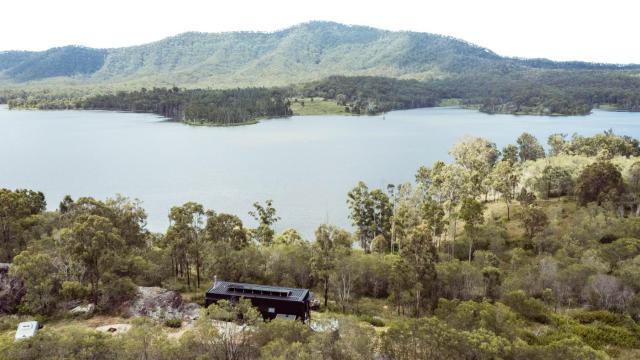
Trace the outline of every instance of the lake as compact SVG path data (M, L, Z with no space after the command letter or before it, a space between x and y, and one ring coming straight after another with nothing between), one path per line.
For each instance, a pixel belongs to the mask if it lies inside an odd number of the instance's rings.
M247 213L254 202L272 198L281 220L277 225L278 232L292 226L310 239L315 228L325 221L349 228L346 194L361 179L371 187L385 187L389 183L411 182L418 167L442 159L449 159L448 151L454 143L465 135L483 136L493 141L500 147L513 142L524 130L534 134L544 144L549 134L558 132L591 135L611 128L618 134L640 136L640 113L594 111L590 116L558 117L491 115L458 108L432 108L390 112L384 116L311 116L266 120L256 125L233 127L195 127L167 121L155 115L96 111L9 111L6 106L0 106L0 187L33 189L45 192L49 209L55 209L65 194L71 194L74 198L87 195L102 199L120 194L141 200L149 215L148 229L163 232L168 224L167 215L170 207L189 201L197 201L216 211L237 214L250 226L254 225Z

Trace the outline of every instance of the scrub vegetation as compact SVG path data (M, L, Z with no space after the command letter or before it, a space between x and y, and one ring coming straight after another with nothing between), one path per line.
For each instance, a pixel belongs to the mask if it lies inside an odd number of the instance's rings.
M272 201L254 203L255 226L247 227L239 218L190 202L169 209L170 226L164 234L145 230L145 211L139 202L119 196L104 200L66 197L55 211L47 211L44 194L29 190L0 189L0 261L11 263L9 274L23 282L26 292L11 314L0 317L0 349L3 359L256 359L579 359L638 358L640 351L640 146L638 140L608 132L588 137L555 133L547 139L547 152L536 138L525 133L501 150L488 139L468 137L451 148L452 161L425 165L418 169L414 181L375 189L360 181L345 197L354 229L341 229L327 223L318 226L314 239L303 239L294 228L276 234L274 226L280 219ZM321 310L311 317L320 322L338 319L338 331L314 332L302 323L276 320L265 324L246 300L234 304L222 302L202 310L194 325L183 330L176 321L154 321L147 318L123 319L133 326L125 335L107 335L66 314L70 304L93 303L96 307L95 317L121 315L122 304L136 295L136 286L159 286L180 291L186 297L199 301L214 275L223 280L312 288L321 303ZM12 336L17 320L36 317L46 325L36 337L14 343Z

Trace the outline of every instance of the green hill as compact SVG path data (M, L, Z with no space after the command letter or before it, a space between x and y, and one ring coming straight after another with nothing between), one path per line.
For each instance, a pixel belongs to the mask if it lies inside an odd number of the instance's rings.
M0 86L80 85L104 87L133 88L143 86L219 87L284 85L317 80L333 75L362 75L424 80L444 78L453 75L476 73L503 75L534 69L625 70L638 70L640 66L625 66L576 62L555 62L543 59L518 59L501 57L489 50L454 38L426 33L388 31L362 26L350 26L329 22L310 22L275 32L186 33L144 45L111 49L95 49L71 46L39 52L9 51L0 53Z

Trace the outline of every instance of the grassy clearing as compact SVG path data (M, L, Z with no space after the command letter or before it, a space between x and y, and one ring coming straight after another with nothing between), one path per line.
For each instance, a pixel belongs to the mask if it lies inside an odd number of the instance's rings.
M300 98L296 99L290 99L291 103L291 109L294 115L350 115L350 113L345 111L345 107L339 105L334 101L321 98Z
M461 106L464 104L463 103L462 99L456 98L449 98L447 99L442 99L438 104L438 106L445 107L457 106Z

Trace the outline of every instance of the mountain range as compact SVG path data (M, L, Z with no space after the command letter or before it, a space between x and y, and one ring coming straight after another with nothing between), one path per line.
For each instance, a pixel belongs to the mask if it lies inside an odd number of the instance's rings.
M363 26L352 26L329 22L309 22L274 32L185 33L145 45L107 49L99 49L77 46L66 46L37 52L29 51L0 51L0 87L48 86L86 86L130 89L145 86L168 86L218 88L245 86L277 86L318 80L333 75L360 76L382 76L403 79L432 80L473 73L494 74L535 73L541 70L640 70L640 65L623 65L580 62L557 62L545 59L526 59L503 57L487 49L455 38L427 33L387 31Z

